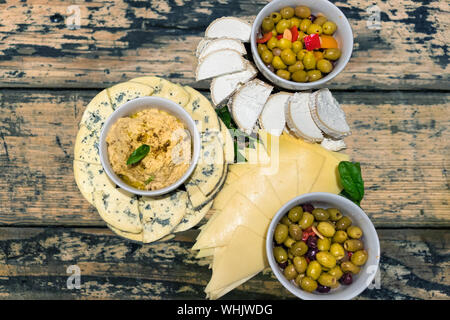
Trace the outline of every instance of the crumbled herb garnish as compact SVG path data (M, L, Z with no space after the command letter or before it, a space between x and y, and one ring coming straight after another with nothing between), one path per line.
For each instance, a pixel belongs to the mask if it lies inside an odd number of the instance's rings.
M135 164L142 160L149 152L150 150L150 146L144 144L139 147L132 153L128 159L126 164L129 165Z
M153 181L155 177L156 176L152 175L145 181L145 184L147 184Z

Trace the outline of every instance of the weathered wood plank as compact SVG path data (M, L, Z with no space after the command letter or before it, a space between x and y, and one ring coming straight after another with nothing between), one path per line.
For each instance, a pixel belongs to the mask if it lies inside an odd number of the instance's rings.
M9 0L0 5L0 87L41 87L102 88L125 79L146 74L162 75L175 81L191 85L194 81L195 58L193 52L206 27L213 19L223 16L238 16L251 21L268 1L222 0L213 2L197 0L157 1L120 1L98 0L78 4L81 28L71 30L66 25L76 14L66 12L71 4L63 1L20 1ZM368 2L351 1L334 1L343 11L350 20L355 35L355 44L353 56L345 71L330 83L330 87L337 89L440 89L449 89L449 75L447 33L450 22L449 5L447 1L386 1L380 0ZM376 15L377 9L380 17L380 28L372 28L370 23ZM206 83L197 83L195 87L205 87Z
M378 227L395 227L420 226L442 227L450 225L449 208L450 191L447 172L450 165L449 142L450 114L448 110L449 94L435 93L415 93L387 92L375 93L339 92L335 95L346 111L353 135L347 138L348 151L354 161L361 161L366 187L366 196L361 204ZM95 211L82 197L75 184L72 171L73 147L78 123L85 106L97 91L44 91L2 90L0 94L0 162L2 169L0 173L0 223L11 225L34 225L105 226Z
M26 228L0 228L0 297L4 299L140 299L201 299L205 297L203 290L211 275L206 259L195 260L195 253L190 250L197 232L184 232L174 240L145 245L133 243L119 238L106 229ZM382 251L379 283L372 289L367 289L358 299L449 299L450 285L450 252L448 246L450 235L446 230L379 230ZM289 299L294 298L276 279L272 273L268 272L257 276L224 297L231 299ZM76 264L81 270L81 289L67 289L67 267Z

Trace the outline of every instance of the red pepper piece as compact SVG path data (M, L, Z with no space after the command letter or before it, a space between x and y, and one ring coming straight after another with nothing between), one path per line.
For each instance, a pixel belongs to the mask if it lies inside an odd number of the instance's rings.
M257 39L257 43L265 43L269 40L270 40L272 36L272 32L269 32L265 34L264 35L262 38Z
M298 30L296 26L293 26L290 30L292 34L292 42L295 42L298 38L299 34Z
M348 253L347 251L348 258L350 259L353 254L353 253L349 251Z
M320 38L318 34L312 34L305 37L304 36L304 40L305 48L309 51L310 51L321 48Z
M280 34L275 37L279 40L282 38L283 38L283 34Z

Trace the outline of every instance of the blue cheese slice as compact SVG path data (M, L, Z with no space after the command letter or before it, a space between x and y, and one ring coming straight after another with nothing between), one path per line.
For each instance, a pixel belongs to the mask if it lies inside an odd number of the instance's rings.
M178 84L174 83L159 77L151 76L146 76L133 79L129 81L150 86L154 88L153 96L165 98L173 101L184 107L186 106L190 99L190 95L183 87Z
M109 88L107 90L111 103L113 110L115 110L122 105L127 102L134 99L141 97L147 96L151 96L154 91L153 87L144 84L132 82L123 82L125 83L120 83Z
M84 197L90 204L94 205L93 192L104 190L110 188L115 188L115 184L109 179L101 165L95 164L90 163L77 160L74 160L73 165L75 181L80 191Z
M199 132L203 132L210 131L219 132L220 130L219 120L215 110L208 99L195 89L185 86L184 89L189 93L190 97L189 101L185 107L185 109L191 116L195 122L199 131Z
M106 89L95 96L88 105L85 110L81 119L80 124L84 126L91 131L96 130L100 132L106 119L113 113L113 109Z
M99 143L100 131L96 129L90 131L85 125L81 125L76 138L74 149L74 159L94 164L101 164L100 160L99 151Z
M134 233L126 232L116 228L109 224L106 225L113 231L113 232L119 236L133 241L142 242L143 240L143 232L138 233Z
M151 198L149 197L142 197L139 201L139 210L142 216L143 232L144 233L143 242L147 243L159 240L171 233L171 232L181 221L186 212L188 198L186 191L176 191L164 196Z
M94 192L93 194L94 204L96 207L100 216L106 223L111 225L116 228L125 232L136 233L141 233L143 229L138 208L138 201L135 195L129 193L121 189L108 187L103 190Z
M204 218L207 213L211 208L213 203L212 199L211 201L198 210L195 210L189 200L188 203L186 213L181 221L175 228L172 232L180 232L188 230L195 226Z

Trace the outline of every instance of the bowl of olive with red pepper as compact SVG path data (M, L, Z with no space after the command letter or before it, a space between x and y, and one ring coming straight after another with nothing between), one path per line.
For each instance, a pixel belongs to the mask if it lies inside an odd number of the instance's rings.
M353 47L353 35L349 22L341 11L333 4L326 0L273 0L260 11L253 24L251 36L251 48L255 63L263 75L273 83L286 89L297 90L303 90L320 87L333 78L343 70L350 58Z
M276 213L269 227L266 239L266 249L268 260L273 272L286 289L301 299L323 299L341 300L352 299L366 289L368 285L372 283L378 268L380 253L379 239L376 230L365 212L357 205L351 201L341 196L329 193L316 192L298 196L287 203Z

